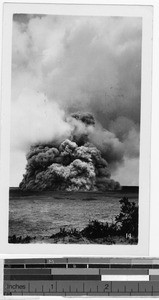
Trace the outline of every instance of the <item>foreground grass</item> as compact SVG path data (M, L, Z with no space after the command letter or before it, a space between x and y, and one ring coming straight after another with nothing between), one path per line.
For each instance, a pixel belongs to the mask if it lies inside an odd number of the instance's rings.
M23 238L24 237L20 236L12 235L13 236L9 236L9 243L18 243L22 244L20 243L25 244L30 243L32 241L36 239L36 237L32 237L27 235L27 236Z
M120 213L116 216L114 221L110 224L107 222L101 222L97 220L91 220L85 228L79 231L75 228L67 229L65 227L61 228L59 232L43 239L47 243L73 243L88 244L92 243L99 244L138 244L138 208L134 202L130 202L127 197L123 197L120 201L121 206ZM34 243L38 242L37 238L29 236L23 237L14 235L9 237L9 243Z

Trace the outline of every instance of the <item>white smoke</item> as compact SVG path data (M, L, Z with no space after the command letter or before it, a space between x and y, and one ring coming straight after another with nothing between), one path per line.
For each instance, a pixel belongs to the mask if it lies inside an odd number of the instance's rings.
M40 93L36 93L31 90L23 90L23 91L18 98L14 104L12 108L11 125L11 146L18 149L24 150L29 149L32 144L49 142L53 140L61 141L71 135L71 127L65 120L65 115L64 111L60 109L57 103L53 102L49 102L44 94Z
M140 18L83 17L57 16L39 16L31 15L26 16L16 15L14 19L13 26L12 81L12 114L11 135L12 141L11 145L12 177L11 186L19 183L14 181L19 171L18 178L24 171L24 165L18 171L16 166L13 162L13 153L23 150L23 156L31 143L42 142L56 138L62 139L68 137L72 131L73 125L66 121L68 114L75 111L91 111L101 125L101 129L93 129L92 139L102 148L113 149L117 167L117 159L121 162L124 148L124 160L129 168L127 157L138 156L139 142L141 66L141 43L142 23ZM118 130L112 132L111 127L115 129L115 124L120 118L127 119L129 123L133 124L128 133L127 126L123 126L126 133L122 132L122 139ZM123 184L128 172L131 173L131 169L126 168L123 178ZM86 130L82 124L83 128L78 125L77 130ZM99 142L98 135L104 140Z

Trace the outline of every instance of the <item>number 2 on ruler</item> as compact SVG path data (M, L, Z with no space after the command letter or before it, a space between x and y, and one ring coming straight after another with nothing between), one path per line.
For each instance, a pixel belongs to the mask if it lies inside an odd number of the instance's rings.
M108 283L107 285L106 283L104 287L104 292L106 292L109 287Z

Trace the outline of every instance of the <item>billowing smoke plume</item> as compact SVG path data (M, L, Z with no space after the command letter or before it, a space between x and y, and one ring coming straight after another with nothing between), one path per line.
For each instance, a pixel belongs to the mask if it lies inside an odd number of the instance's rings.
M89 113L74 113L69 117L67 118L67 122L71 129L70 137L65 139L61 142L55 141L49 143L32 145L27 155L27 160L26 173L20 185L21 190L61 190L74 191L81 190L83 191L94 190L120 189L120 184L112 179L110 179L111 175L108 163L116 162L116 160L122 160L123 151L122 150L122 145L117 138L115 138L113 134L96 126L94 116Z
M91 144L101 152L101 157L107 161L113 178L123 185L139 185L139 149L140 127L141 84L142 32L142 18L136 17L87 16L67 15L25 15L17 13L13 17L12 53L11 128L10 186L17 186L22 179L26 164L25 156L31 145L36 146L46 144L49 148L54 147L61 153L59 149L61 143L68 139L79 147ZM75 114L77 111L89 112L95 116Z

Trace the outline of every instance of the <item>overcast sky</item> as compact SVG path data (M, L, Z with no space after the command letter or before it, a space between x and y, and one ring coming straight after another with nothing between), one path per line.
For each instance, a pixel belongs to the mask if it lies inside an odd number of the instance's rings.
M88 111L94 114L97 121L105 129L113 133L115 139L121 143L124 150L124 160L112 170L112 178L119 181L123 185L138 185L139 151L140 107L141 75L141 54L142 22L140 18L98 17L85 17L22 15L15 15L13 22L12 71L12 94L11 117L11 139L10 186L18 186L25 171L26 160L25 156L31 144L37 141L43 142L48 141L59 135L63 134L69 130L64 120L65 116L71 112L78 111Z

